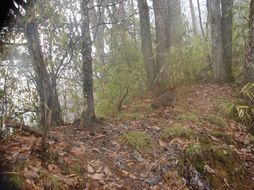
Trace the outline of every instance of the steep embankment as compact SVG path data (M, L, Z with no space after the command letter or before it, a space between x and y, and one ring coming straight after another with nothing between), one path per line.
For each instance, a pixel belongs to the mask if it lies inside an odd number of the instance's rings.
M51 133L54 137L50 139L51 158L47 170L41 166L39 139L27 134L19 133L1 143L1 164L11 173L3 172L1 176L8 178L10 182L21 186L26 184L26 189L40 189L44 186L48 189L156 189L212 189L228 189L249 190L254 188L253 182L254 174L253 140L246 132L246 128L239 124L222 116L217 108L221 102L233 98L234 91L231 87L205 84L178 88L176 108L162 108L155 110L150 107L151 99L150 97L132 103L114 119L109 119L102 125L95 126L91 129L84 129L72 126L64 126L55 128Z

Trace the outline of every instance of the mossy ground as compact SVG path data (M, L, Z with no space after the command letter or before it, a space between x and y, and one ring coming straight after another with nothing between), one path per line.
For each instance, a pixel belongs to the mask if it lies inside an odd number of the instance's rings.
M186 121L199 122L200 120L199 121L199 116L197 114L191 113L185 113L187 114L182 114L177 116L177 119L181 121Z
M190 144L186 149L184 153L185 157L184 158L184 162L187 163L192 164L197 170L205 175L214 189L220 189L223 183L223 179L225 180L234 187L244 186L243 182L244 170L244 162L238 154L234 149L228 146L223 146L211 144L207 145L197 143L195 144ZM209 166L215 173L210 173L205 170L205 166Z
M19 171L26 172L25 168L38 168L39 179L34 180L39 189L120 189L124 188L129 189L195 189L195 184L184 185L183 177L187 181L191 178L192 171L198 171L198 175L214 189L254 190L253 178L254 164L254 156L248 153L254 142L254 137L249 134L244 126L233 121L217 110L218 100L225 99L230 100L232 92L231 87L211 84L184 86L178 88L176 107L172 108L165 107L155 110L151 109L152 97L136 101L126 107L114 118L108 118L104 126L89 128L80 128L73 126L63 126L52 129L52 137L57 136L57 140L49 139L53 162L50 170L42 169L39 158L30 153L40 149L40 139L33 137L33 141L25 135L18 134L12 139L2 144L4 155L11 155L16 154L18 149L24 147L31 147L31 149L22 151L22 154L27 153L28 157L25 161L17 161L21 158L18 154L14 163L12 155L4 159L11 158L11 162L16 166L6 171ZM79 185L66 184L70 179ZM187 170L194 167L196 170ZM74 146L76 151L71 151ZM154 183L149 185L148 181Z
M123 143L137 150L142 153L148 153L152 151L155 147L156 145L155 141L151 136L144 132L131 131L118 137L119 142Z
M171 126L170 126L166 128L165 129L161 134L161 138L165 140L169 140L175 138L179 138L190 139L195 138L196 134L197 133L193 130L189 128L184 126L185 125L176 124Z
M64 189L64 184L58 179L48 171L46 170L41 170L40 173L40 175L42 179L46 189L55 190L60 190Z
M209 115L207 118L208 122L212 124L219 126L218 127L224 128L228 125L227 124L226 120L222 117L214 115Z

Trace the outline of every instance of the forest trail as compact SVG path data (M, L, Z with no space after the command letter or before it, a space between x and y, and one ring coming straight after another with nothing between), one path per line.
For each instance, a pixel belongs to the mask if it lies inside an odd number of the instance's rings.
M155 110L150 107L152 98L148 96L140 100L135 101L113 119L107 119L102 126L95 126L91 129L75 127L68 125L55 128L50 133L55 138L50 138L51 162L48 166L47 170L42 168L39 156L40 144L40 139L22 132L16 134L1 143L0 148L2 166L26 179L26 189L41 189L43 185L47 189L128 189L132 190L159 189L171 190L190 189L211 189L211 185L215 189L242 189L249 190L254 189L254 167L253 142L249 139L244 126L231 120L224 118L218 110L218 106L221 102L232 99L235 93L234 88L227 85L220 86L213 84L200 84L177 88L177 100L175 108L162 108ZM150 139L144 139L148 146L134 144L143 139L142 134L148 134ZM197 170L201 163L204 170L203 175ZM209 144L210 149L202 148ZM134 131L143 133L132 133ZM129 134L137 134L133 136ZM150 150L149 145L152 145Z

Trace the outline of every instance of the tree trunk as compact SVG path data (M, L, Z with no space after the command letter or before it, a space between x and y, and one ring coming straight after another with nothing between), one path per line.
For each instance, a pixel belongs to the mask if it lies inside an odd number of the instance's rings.
M156 44L156 57L158 81L155 82L162 86L167 85L164 83L168 83L169 79L168 56L168 40L169 42L168 35L168 31L167 26L169 26L165 24L165 21L168 17L167 2L164 0L153 0L153 5L155 20L155 29L156 35L155 33L156 39L155 38Z
M168 42L167 48L178 46L182 44L182 35L183 27L182 22L181 3L179 0L167 0L167 7L168 11L167 16L165 19L165 24L167 27L167 31L166 35L168 36L167 42Z
M195 13L195 11L192 0L189 0L191 15L192 21L193 31L195 36L199 35L198 34L197 23Z
M223 45L225 57L224 63L225 65L226 78L226 82L230 82L233 81L232 66L232 29L233 11L233 0L222 0L222 25L223 41Z
M38 26L35 20L34 19L30 21L30 22L26 24L25 33L28 43L28 47L31 55L33 59L33 68L35 73L36 87L40 100L40 125L45 126L48 120L47 116L50 109L52 112L52 124L55 125L59 125L63 123L60 106L59 103L56 88L56 83L53 85L49 74L47 70L47 67L44 61L41 48L39 34L38 30Z
M155 64L153 56L152 47L151 32L150 27L149 8L146 0L138 0L138 6L140 21L140 31L142 47L143 58L144 60L145 66L148 82L148 86L149 88L153 87L155 80L156 75Z
M249 46L247 52L247 56L245 64L245 82L248 83L254 83L254 0L251 0L250 7L250 12L249 29Z
M210 0L206 0L207 15L206 20L206 36L209 40L210 32L211 14L210 4Z
M199 0L197 0L198 9L199 19L200 26L203 38L205 38L205 34L202 22L202 18L200 4Z
M92 67L92 58L91 54L92 50L92 44L89 26L90 22L88 7L89 0L82 0L81 5L81 15L82 25L81 29L82 35L82 48L81 50L82 58L83 84L83 93L85 101L85 109L82 115L84 120L87 124L93 120L95 119L94 103L93 88Z
M221 4L220 0L210 0L210 4L211 22L211 28L212 48L212 55L213 67L214 77L216 82L225 82L227 76L225 64L225 55L223 41L222 17L221 10L220 8Z
M104 65L105 61L104 42L104 36L105 24L99 24L105 22L105 7L99 7L97 12L95 8L93 8L89 10L89 14L91 19L91 27L93 28L92 32L93 34L93 38L94 46L96 50L96 57L100 66ZM89 5L91 6L89 7L94 7L94 0L90 0Z

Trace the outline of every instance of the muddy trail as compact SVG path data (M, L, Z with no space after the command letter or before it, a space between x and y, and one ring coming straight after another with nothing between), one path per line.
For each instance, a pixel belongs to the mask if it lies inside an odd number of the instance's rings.
M40 155L40 145L41 139L25 132L18 132L1 142L0 148L1 174L2 182L10 185L4 189L92 189L118 189L139 190L152 189L156 190L205 189L226 189L249 190L254 189L254 139L246 131L246 127L225 117L219 110L219 105L225 101L233 99L236 93L234 88L226 85L222 86L211 84L193 85L177 89L177 100L175 108L163 107L156 109L151 109L152 96L147 96L128 105L120 114L113 118L109 118L92 128L84 128L74 125L69 125L57 127L51 130L51 136L49 140L50 156L47 167L43 167Z

